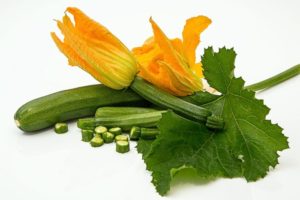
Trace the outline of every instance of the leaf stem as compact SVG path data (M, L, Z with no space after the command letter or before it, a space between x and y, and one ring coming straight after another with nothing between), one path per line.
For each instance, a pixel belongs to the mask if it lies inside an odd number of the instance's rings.
M262 81L244 87L247 89L254 91L264 90L270 88L279 84L283 82L300 74L300 64L298 64L276 75Z

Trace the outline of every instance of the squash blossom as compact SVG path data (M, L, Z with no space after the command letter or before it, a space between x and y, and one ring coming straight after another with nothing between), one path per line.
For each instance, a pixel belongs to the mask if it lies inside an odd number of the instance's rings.
M202 89L202 83L200 78L202 77L201 64L195 62L195 51L200 41L198 36L211 22L209 18L202 16L195 17L187 20L186 24L183 31L183 40L177 39L170 40L162 31L154 21L150 19L152 25L154 36L145 42L142 47L134 48L132 52L116 37L105 27L86 16L81 10L72 7L68 7L62 21L57 20L57 24L64 38L62 42L54 32L50 33L59 50L68 58L69 65L74 66L78 66L89 73L96 79L108 87L115 89L122 89L128 87L132 82L137 74L144 79L164 90L176 96L186 96ZM74 19L73 23L67 14L73 15Z
M211 22L211 20L204 16L197 16L187 20L182 35L183 39L169 39L155 22L150 17L150 22L152 26L154 37L149 38L141 47L134 48L133 52L140 65L140 71L138 75L155 85L177 96L186 96L198 91L202 90L202 83L200 78L203 78L201 63L195 63L195 52L200 40L200 33L206 29Z
M89 73L96 79L108 87L115 89L120 89L128 87L133 80L138 70L137 62L129 49L116 37L107 29L105 27L86 16L83 12L76 8L68 7L62 21L57 21L58 26L64 36L64 40L62 41L58 38L56 34L52 32L51 35L58 48L68 59L70 66L78 66ZM73 15L75 24L74 25L66 13L69 13Z

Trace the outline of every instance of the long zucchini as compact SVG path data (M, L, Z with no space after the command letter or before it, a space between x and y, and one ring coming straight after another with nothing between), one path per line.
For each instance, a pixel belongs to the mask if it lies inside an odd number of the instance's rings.
M131 90L129 89L120 91L111 89L103 85L89 85L91 86L86 86L62 91L38 98L27 103L20 107L15 114L15 122L20 129L27 132L31 132L40 130L51 126L58 122L61 122L77 118L91 116L95 114L97 108L104 106L145 106L149 103Z

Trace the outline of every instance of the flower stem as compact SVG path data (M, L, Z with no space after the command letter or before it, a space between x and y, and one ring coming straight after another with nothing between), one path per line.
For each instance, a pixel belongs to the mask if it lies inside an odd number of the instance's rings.
M291 78L300 74L300 64L298 64L276 75L262 81L244 87L247 89L254 91L264 90L270 88L279 84Z

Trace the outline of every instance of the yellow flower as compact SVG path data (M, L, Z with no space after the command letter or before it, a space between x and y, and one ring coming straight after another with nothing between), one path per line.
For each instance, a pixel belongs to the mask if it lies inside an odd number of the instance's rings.
M202 72L201 63L195 63L195 51L200 41L199 37L201 32L205 30L211 22L211 20L204 16L197 16L187 20L182 34L183 38L182 40L177 38L170 40L155 22L150 17L150 21L153 30L154 36L145 41L143 46L135 48L132 50L140 65L140 71L138 75L155 85L177 96L186 96L202 89L202 83L200 78L203 77Z
M139 76L159 87L177 96L186 96L202 89L202 84L201 80L202 74L201 63L195 63L195 51L200 41L199 36L202 31L206 29L211 22L209 18L202 16L195 17L188 19L183 31L183 39L169 39L152 19L150 19L153 28L154 36L145 42L142 47L135 48L132 52L116 37L105 27L86 16L83 12L76 8L68 7L62 21L56 22L64 37L62 42L54 32L50 33L59 50L68 58L70 66L78 66L92 75L92 76L105 85L114 89L122 89L128 87L134 79L139 70ZM67 14L73 15L74 19L73 23Z
M58 26L64 36L64 40L62 41L58 38L56 34L52 32L51 35L58 48L68 58L70 66L78 66L92 75L92 76L105 85L114 89L120 89L128 87L130 85L136 74L138 69L138 65L136 60L129 49L116 37L107 29L105 27L86 16L83 12L76 8L68 7L62 21L57 21ZM75 24L74 25L66 13L69 13L73 15Z

